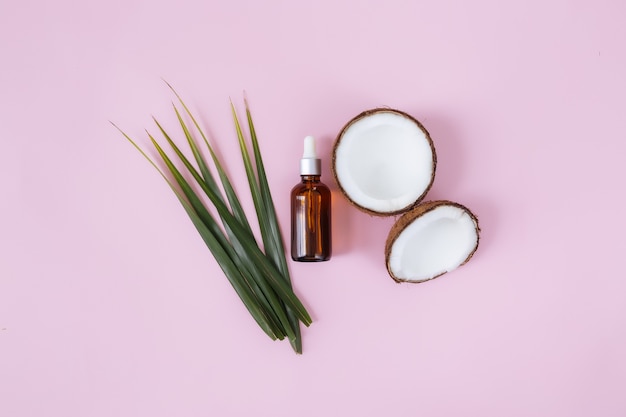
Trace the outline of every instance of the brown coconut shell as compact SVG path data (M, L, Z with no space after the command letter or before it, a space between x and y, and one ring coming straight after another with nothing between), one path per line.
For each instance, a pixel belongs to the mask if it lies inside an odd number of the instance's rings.
M390 268L389 261L392 246L400 234L414 221L425 214L441 206L453 206L461 209L467 212L474 222L476 227L477 237L476 245L473 250L459 266L463 265L471 259L478 247L480 239L480 229L477 217L466 207L458 203L446 200L433 201L423 202L401 216L392 227L388 235L385 246L385 261L388 273L394 281L400 283L404 282L413 283L419 283L429 281L447 273L445 272L427 280L415 281L398 278L394 275Z
M416 119L412 116L402 111L388 108L374 108L363 112L353 118L342 128L335 141L332 152L331 170L336 184L341 192L350 203L358 209L371 215L378 216L392 216L401 214L411 209L419 204L423 199L431 188L434 181L437 162L435 147L429 133L423 125ZM370 116L377 113L394 113L402 116L412 121L423 131L432 151L432 157L433 167L430 182L422 194L412 203L405 207L392 212L378 212L362 206L353 201L343 187L337 175L335 167L337 149L344 133L351 125L365 117Z

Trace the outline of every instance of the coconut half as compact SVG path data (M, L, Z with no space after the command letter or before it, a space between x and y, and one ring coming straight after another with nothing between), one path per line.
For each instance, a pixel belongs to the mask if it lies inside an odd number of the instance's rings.
M460 204L449 201L430 201L422 204L401 216L391 230L388 236L385 249L385 255L388 272L396 282L412 282L417 283L429 280L451 271L466 263L473 255L478 247L480 230L476 216L468 209Z
M363 112L348 122L339 134L333 149L331 169L341 191L351 203L360 209L371 214L381 216L398 214L407 210L418 203L426 194L434 180L436 165L436 156L434 146L429 134L422 124L411 116L398 110L380 108Z

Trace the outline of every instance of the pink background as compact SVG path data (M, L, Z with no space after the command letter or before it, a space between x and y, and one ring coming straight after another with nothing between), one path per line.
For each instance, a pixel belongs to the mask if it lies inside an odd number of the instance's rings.
M0 6L0 181L0 415L9 417L52 416L384 416L626 416L625 199L626 107L626 3L620 0L580 1L212 1L189 0L1 1ZM371 218L352 208L336 193L334 205L335 258L325 264L290 264L296 288L316 321L304 333L304 356L293 355L288 344L271 342L250 318L164 182L108 123L110 119L140 139L153 114L173 129L172 96L160 78L173 83L208 127L242 195L248 195L229 113L229 96L240 107L246 89L257 125L285 237L289 190L297 181L302 137L317 135L324 158L325 181L336 190L329 173L328 156L336 134L347 120L369 107L390 106L412 113L430 130L440 161L430 199L448 198L469 206L479 217L483 231L480 249L468 265L433 282L417 285L396 284L386 275L383 244L394 219Z

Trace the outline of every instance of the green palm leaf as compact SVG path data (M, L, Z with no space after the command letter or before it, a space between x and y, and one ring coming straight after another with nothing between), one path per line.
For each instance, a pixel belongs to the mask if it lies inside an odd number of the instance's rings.
M303 305L293 292L290 286L285 283L284 279L262 252L254 240L233 216L225 205L214 192L207 187L204 190L221 217L232 230L238 241L245 249L251 260L272 287L285 303L296 312L299 319L307 325L311 323L311 319ZM151 138L153 144L171 173L194 209L205 224L216 224L212 217L196 193L168 156L155 140Z
M268 256L285 279L287 283L291 283L289 275L282 236L278 225L278 221L266 176L261 154L249 107L247 101L245 103L247 120L249 125L257 171L258 185L257 184L248 152L238 118L231 101L231 107L247 176L256 210L265 250ZM202 137L212 157L218 171L232 208L236 215L243 212L226 174L223 170L206 136L191 112L177 92L168 84L170 88L175 94L189 117ZM298 353L302 353L302 344L300 328L297 317L291 310L287 308L287 314L296 338L290 339L293 349ZM195 156L199 154L193 140L190 136L188 129L183 128ZM177 115L181 124L184 124L177 110ZM198 160L198 164L202 164L202 160ZM245 213L242 217L245 219Z
M246 100L245 106L255 161L256 169L255 173L249 153L235 109L231 101L231 108L249 185L256 211L264 246L266 253L287 283L291 285L286 259L283 242L268 182L266 176L263 162L250 110ZM300 327L295 313L288 308L287 313L297 338L289 340L293 349L298 353L302 353L302 345Z
M292 341L295 337L281 302L273 289L264 278L248 254L248 250L244 247L236 233L231 228L228 220L220 215L232 247L225 245L232 251L231 255L242 270L246 271L253 280L251 286L265 305L272 318L278 321L282 333L288 336ZM157 125L165 138L188 171L209 198L218 198L223 202L219 190L214 182L205 182L195 168L171 139L169 135L155 119ZM179 174L173 171L173 165L160 146L152 139L155 146L175 178L179 181ZM198 205L196 211L204 216L211 216L197 198L193 195L189 197L193 206L195 201ZM188 185L178 182L183 191L188 190ZM219 230L215 221L211 220L210 227ZM249 238L254 239L250 232ZM244 233L249 231L244 229Z
M125 133L114 124L113 124L122 134L161 175L175 194L181 204L189 216L204 242L211 251L229 281L244 304L252 316L266 334L274 341L277 337L275 327L271 325L266 313L251 290L249 285L237 266L229 255L227 249L228 245L224 246L219 234L216 236L204 223L190 204L153 160Z
M186 140L193 155L196 166L185 156L172 137L158 121L154 119L159 130L184 168L184 172L175 165L172 159L154 137L148 133L149 138L166 168L168 176L127 134L118 129L161 175L175 194L203 240L214 256L227 278L254 319L268 336L274 340L287 337L297 354L302 352L300 321L307 326L312 322L310 316L292 289L281 235L255 131L247 102L246 111L251 136L256 168L255 172L234 108L231 103L237 134L256 212L260 227L265 253L261 250L255 238L246 215L231 183L217 156L195 118L176 91L168 84L178 99L183 109L204 141L220 179L221 190L179 109L174 105L174 110ZM221 227L204 202L209 202L220 219ZM188 179L189 175L202 191L203 197L198 194Z

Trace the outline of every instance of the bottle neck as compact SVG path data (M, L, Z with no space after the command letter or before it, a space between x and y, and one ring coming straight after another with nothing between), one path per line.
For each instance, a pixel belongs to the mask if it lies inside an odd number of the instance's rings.
M305 183L319 183L320 181L320 175L301 175L302 182Z

